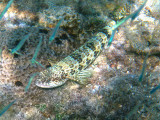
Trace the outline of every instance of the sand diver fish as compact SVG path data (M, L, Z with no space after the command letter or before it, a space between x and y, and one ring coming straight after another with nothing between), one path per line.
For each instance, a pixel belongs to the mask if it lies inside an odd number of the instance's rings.
M86 82L87 78L91 76L91 75L90 71L86 70L86 69L89 65L93 63L93 61L97 58L104 47L108 41L107 35L105 33L99 32L97 35L89 40L83 45L78 49L68 56L52 66L43 71L40 72L36 77L36 84L38 87L45 88L52 88L57 87L63 85L68 79L73 80L83 84ZM127 20L130 18L133 19L138 15L140 11L143 7L147 1L148 0L146 0L144 4L135 12L122 20L117 24L110 29L117 31L116 30L117 28ZM111 43L113 39L112 37L111 41ZM113 34L115 34L114 31Z
M104 47L104 46L108 41L106 34L102 33L98 33L98 34L83 45L78 49L68 56L60 61L56 64L39 73L36 77L36 85L43 88L51 88L59 86L63 84L69 79L74 80L78 82L83 84L91 74L90 75L90 71L84 70L97 58Z

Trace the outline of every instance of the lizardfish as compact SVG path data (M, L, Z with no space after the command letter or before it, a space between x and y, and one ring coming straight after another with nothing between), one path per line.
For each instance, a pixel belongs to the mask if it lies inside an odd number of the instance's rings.
M35 77L36 81L36 85L39 87L46 88L52 88L57 87L62 85L68 80L74 80L80 83L85 83L88 77L91 76L91 72L86 69L89 65L93 63L93 62L99 55L108 41L107 35L105 33L99 32L96 36L90 39L83 45L78 49L68 56L52 66L43 71L42 71ZM140 12L146 2L138 9L138 10L126 18L125 18L121 21L124 21L117 24L119 25L115 25L112 29L113 29L111 40L110 38L110 45L112 41L117 28L128 19L131 18L133 19L138 15L137 12Z

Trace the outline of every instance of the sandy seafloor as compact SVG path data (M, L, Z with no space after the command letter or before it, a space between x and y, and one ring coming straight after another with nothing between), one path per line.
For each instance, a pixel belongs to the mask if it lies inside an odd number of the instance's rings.
M159 90L152 94L149 93L153 88L160 84L160 7L160 0L149 0L136 19L132 22L129 20L117 29L114 40L110 47L106 47L95 61L87 68L93 71L92 77L88 78L86 85L81 85L71 80L67 81L63 86L51 89L44 89L40 88L35 85L35 81L34 79L27 93L24 90L30 78L33 73L43 71L42 67L36 64L32 65L30 61L32 58L35 50L40 38L43 38L43 42L39 53L37 59L45 68L49 67L53 64L62 59L78 48L88 40L93 37L99 32L107 33L106 26L112 26L113 21L117 21L134 12L143 2L143 0L38 0L15 0L11 7L0 22L0 47L2 51L0 61L0 110L11 102L16 99L16 101L7 112L0 117L0 120L126 120L158 120L160 117L160 97ZM13 54L8 50L14 48L26 34L30 34L30 37L19 51L22 55ZM63 16L65 20L61 23L60 28L52 44L48 45L48 41L57 23ZM139 78L143 66L143 62L147 53L149 53L149 57L146 61L146 68L142 82L139 82ZM8 0L2 0L0 3L0 14L8 2Z

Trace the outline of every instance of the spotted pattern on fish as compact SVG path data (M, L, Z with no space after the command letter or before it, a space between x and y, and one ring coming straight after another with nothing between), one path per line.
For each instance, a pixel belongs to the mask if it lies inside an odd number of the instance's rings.
M80 81L85 78L81 72L83 71L97 58L104 47L107 42L108 44L108 40L106 34L99 32L97 35L89 40L83 45L78 49L68 56L60 61L56 64L39 73L37 77L36 78L36 85L43 88L52 88L57 87L62 85L69 79L73 80Z

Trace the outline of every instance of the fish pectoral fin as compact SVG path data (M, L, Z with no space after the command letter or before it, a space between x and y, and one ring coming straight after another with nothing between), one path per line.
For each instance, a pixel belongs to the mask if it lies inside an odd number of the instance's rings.
M81 72L77 73L76 78L74 81L78 82L78 83L83 85L87 84L89 78L93 75L93 71L89 69L85 69L87 70L82 70Z
M52 66L56 64L57 62L57 60L49 58L48 61L48 63Z

